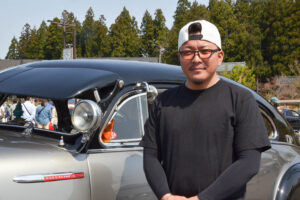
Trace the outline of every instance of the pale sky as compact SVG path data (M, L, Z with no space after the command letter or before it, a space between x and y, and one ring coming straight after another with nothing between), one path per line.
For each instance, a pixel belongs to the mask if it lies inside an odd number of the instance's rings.
M140 28L142 17L147 9L154 18L155 9L161 8L166 19L166 24L169 29L173 23L173 18L177 5L177 0L0 0L0 59L4 59L8 51L11 41L14 36L18 39L22 31L23 26L27 23L30 24L31 28L35 27L38 28L43 20L53 19L55 17L61 17L62 10L66 10L74 13L75 17L82 23L85 17L85 15L89 7L92 7L95 15L95 20L97 20L101 14L106 18L106 24L108 29L122 11L124 6L129 10L131 16L135 17ZM207 6L209 0L197 0L198 4L203 4ZM190 0L188 1L192 2L195 0Z

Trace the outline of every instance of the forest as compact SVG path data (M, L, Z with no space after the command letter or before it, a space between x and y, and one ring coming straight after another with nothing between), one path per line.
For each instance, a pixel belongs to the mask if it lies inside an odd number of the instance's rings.
M74 13L66 10L62 11L62 16L53 17L52 23L42 21L39 27L33 27L29 24L25 24L19 38L13 37L5 59L61 59L63 46L63 27L56 24L74 24L66 28L66 44L73 44L72 30L76 30L76 54L78 58L121 57L161 57L163 63L178 64L177 45L178 33L181 27L191 20L204 19L216 24L221 34L223 51L225 52L225 62L240 62L245 61L250 72L261 82L266 81L273 77L281 75L286 76L300 76L300 70L299 58L300 52L300 13L299 0L210 0L207 6L200 4L196 1L178 0L171 29L166 28L166 21L162 10L158 7L152 16L146 9L140 25L132 14L125 7L112 25L107 26L105 16L95 16L92 8L88 9L83 22L78 21Z

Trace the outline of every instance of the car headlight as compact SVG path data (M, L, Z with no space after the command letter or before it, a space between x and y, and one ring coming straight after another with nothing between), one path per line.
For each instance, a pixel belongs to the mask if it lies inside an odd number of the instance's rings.
M98 128L100 124L102 116L102 112L100 107L94 102L90 100L80 100L76 105L72 114L72 123L75 128L77 130L85 132L94 130Z

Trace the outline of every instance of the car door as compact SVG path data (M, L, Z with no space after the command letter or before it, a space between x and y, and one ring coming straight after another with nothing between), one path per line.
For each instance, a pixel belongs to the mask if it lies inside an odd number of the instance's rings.
M91 187L91 200L102 199L107 199L138 200L142 199L149 200L156 199L147 183L143 170L142 147L139 146L139 142L144 133L144 123L148 115L147 93L139 93L141 94L128 95L116 108L109 121L114 123L112 137L110 141L105 143L105 148L89 150L88 159L90 173Z
M300 114L293 110L290 110L289 114L288 112L289 116L289 120L288 120L293 128L298 130L299 128L300 130Z

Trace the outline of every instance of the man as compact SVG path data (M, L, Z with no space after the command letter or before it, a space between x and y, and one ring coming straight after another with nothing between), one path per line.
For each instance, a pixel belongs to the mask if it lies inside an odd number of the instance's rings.
M38 128L49 129L49 125L51 121L52 117L52 113L51 112L52 107L49 103L48 105L48 100L44 99L46 100L42 100L41 106L39 106L36 110L36 116L37 126Z
M22 105L22 109L23 113L21 117L25 122L25 125L28 125L30 123L35 124L35 115L36 111L35 102L34 98L30 97L27 97L25 102Z
M270 104L271 104L277 109L278 109L280 101L279 101L277 97L271 97L270 100Z
M221 40L219 32L216 26L205 20L198 20L187 24L179 31L178 48L181 67L187 78L184 85L168 90L157 97L150 110L150 114L145 126L145 135L140 143L144 148L144 171L149 184L158 198L162 200L240 200L245 198L246 184L259 170L261 152L267 150L270 146L265 126L256 102L251 93L246 90L220 79L216 72L217 67L222 63L224 55L221 46Z

